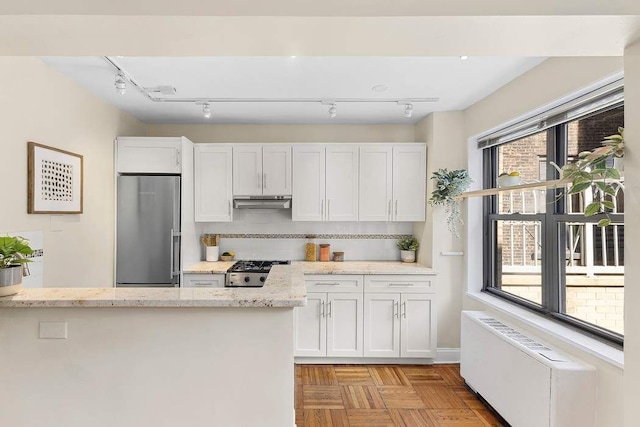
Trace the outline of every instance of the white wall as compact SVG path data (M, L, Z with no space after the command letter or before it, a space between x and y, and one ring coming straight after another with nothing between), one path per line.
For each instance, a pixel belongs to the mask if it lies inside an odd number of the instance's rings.
M0 104L3 137L1 141L3 187L0 214L0 232L27 231L42 231L44 235L44 286L111 286L113 281L114 213L113 140L117 135L144 132L140 122L103 102L57 71L44 64L40 59L32 57L0 57L0 80L4 82ZM32 141L84 155L84 214L56 216L44 214L27 214L27 141Z
M294 423L293 308L193 307L167 308L145 307L115 308L49 308L4 308L0 310L0 374L2 378L0 424L4 427L233 427L237 426L292 427ZM68 339L39 339L39 322L68 322Z
M640 40L625 50L624 66L625 70L625 141L626 145L625 158L625 232L628 236L625 240L625 259L636 261L640 248L640 159L637 151L640 146ZM630 262L625 267L625 299L625 360L624 391L625 427L638 424L638 415L637 406L640 401L640 288L638 284L640 280L640 265L636 262Z
M409 124L405 125L253 125L249 124L243 125L166 125L148 124L146 130L147 136L184 136L196 143L229 143L258 142L262 143L275 142L353 142L415 142L415 127Z
M421 241L421 248L418 254L418 260L421 264L433 267L438 273L438 348L458 348L460 344L460 313L462 305L464 257L442 255L442 252L463 252L464 225L459 225L460 239L448 230L445 209L441 206L433 207L427 206L427 221L423 223L415 223L414 234ZM453 148L465 145L464 113L459 111L452 112L433 113L417 125L417 137L427 143L428 154L427 169L427 194L431 194L433 187L432 173L441 168L453 170L466 168L466 150Z
M478 152L474 149L473 138L480 133L500 126L507 121L560 99L587 86L614 74L622 69L622 58L552 58L536 67L465 111L466 138L471 140L463 144L461 148L470 146L471 152L469 167L477 166ZM598 384L596 409L597 413L597 425L602 427L619 426L623 425L623 370L548 334L535 330L513 317L497 311L490 306L465 296L463 302L464 308L484 310L492 312L525 330L529 330L548 342L581 359L595 366L598 372ZM480 289L482 277L481 265L470 263L467 277L469 289ZM476 243L482 239L482 234L476 229L468 240L471 246L466 249L473 253L481 251ZM625 226L633 228L638 220L631 214L629 208L631 202L626 205ZM475 210L468 214L475 223L482 214L477 201L470 202L476 206ZM634 116L633 106L625 111L626 123L631 122L630 118ZM633 268L626 265L626 283L633 283L629 276ZM633 329L627 329L630 325L625 322L626 342L631 332L633 338ZM633 200L633 191L628 188L625 194L628 200ZM629 313L637 303L625 306L625 312ZM625 173L628 175L628 164L625 160ZM626 75L626 85L633 76ZM478 181L482 178L477 175L473 178ZM625 370L630 361L627 357ZM631 286L625 289L626 294Z

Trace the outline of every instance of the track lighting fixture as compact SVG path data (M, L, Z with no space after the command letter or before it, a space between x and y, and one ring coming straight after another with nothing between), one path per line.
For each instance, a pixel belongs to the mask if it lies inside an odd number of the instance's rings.
M212 111L208 102L205 102L203 105L203 110L202 110L204 117L208 119L211 118L212 114Z
M404 112L404 116L407 118L411 118L412 117L413 109L413 104L409 102L405 106Z
M335 118L337 114L337 107L335 103L331 103L328 112L328 114L330 118Z
M117 91L120 95L124 95L126 92L127 87L126 86L126 82L124 74L122 72L118 72L115 77L115 87Z
M413 113L413 103L432 103L440 101L438 97L406 98L399 99L390 97L370 98L331 98L327 99L317 98L245 98L187 97L180 97L170 96L176 94L176 88L170 85L166 85L150 87L145 87L111 57L104 57L105 61L115 70L115 88L119 94L124 95L129 86L150 101L156 103L194 103L198 106L202 105L202 113L207 120L212 117L211 102L218 105L230 103L262 103L266 104L275 103L303 104L308 103L318 103L328 107L328 116L332 119L337 116L337 103L350 104L371 104L394 103L403 107L404 117L411 118ZM385 84L380 84L371 88L376 92L385 92L388 88ZM295 55L290 57L294 59Z

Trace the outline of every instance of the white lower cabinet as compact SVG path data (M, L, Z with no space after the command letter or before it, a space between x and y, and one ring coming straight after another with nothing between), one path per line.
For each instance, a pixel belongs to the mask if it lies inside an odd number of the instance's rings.
M211 287L215 288L224 287L225 283L225 274L184 274L183 279L183 283L182 287L187 287L191 288L200 287Z
M365 328L364 357L382 357L425 358L435 357L436 347L435 332L435 309L433 295L429 294L374 293L365 295Z
M307 276L305 281L309 292L307 296L307 306L295 309L295 356L336 357L363 357L363 275L331 275L329 276ZM312 292L316 290L326 292ZM331 288L331 292L325 291Z
M325 276L306 276L308 306L295 309L295 357L403 358L435 358L437 346L435 296L432 277L420 275L390 275L342 276L329 275Z

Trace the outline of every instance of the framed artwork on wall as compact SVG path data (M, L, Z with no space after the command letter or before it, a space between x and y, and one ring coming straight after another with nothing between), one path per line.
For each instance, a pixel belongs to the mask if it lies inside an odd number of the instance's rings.
M83 212L83 156L74 153L32 142L28 142L28 214L79 214Z

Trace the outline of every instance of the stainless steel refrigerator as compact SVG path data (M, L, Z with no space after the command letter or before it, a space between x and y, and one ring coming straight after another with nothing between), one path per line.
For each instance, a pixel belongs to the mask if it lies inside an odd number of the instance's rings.
M123 175L117 177L117 220L116 287L179 287L180 243L180 176L135 176Z

